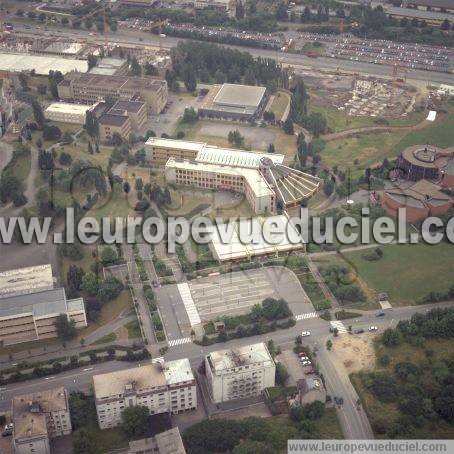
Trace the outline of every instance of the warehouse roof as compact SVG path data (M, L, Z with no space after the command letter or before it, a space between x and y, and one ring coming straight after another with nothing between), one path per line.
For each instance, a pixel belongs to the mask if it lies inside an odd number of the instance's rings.
M28 293L41 289L49 289L53 287L53 282L52 269L50 264L46 264L44 265L34 266L0 272L0 298L6 295L12 296L13 295Z
M221 148L214 146L206 146L197 154L196 161L201 162L247 168L259 168L261 158L267 157L274 163L282 163L284 160L284 155L278 154L270 154L255 152L250 152L241 150Z
M10 317L23 314L32 314L36 317L43 317L56 314L65 313L69 310L72 311L85 309L81 298L67 301L64 288L54 289L42 290L31 293L21 295L7 296L0 298L0 317Z
M236 107L258 107L260 104L266 92L266 87L253 86L234 84L223 84L213 100L214 104L231 106Z
M233 229L229 229L228 225L214 226L210 229L211 240L210 247L216 259L221 262L246 258L250 258L257 256L304 249L304 243L302 238L286 215L278 215L265 218L258 217L250 219L238 221L233 223ZM258 232L258 242L254 243L252 242L246 243L241 240L243 235L247 235L251 232ZM219 231L226 232L231 232L228 241L220 235ZM277 230L285 233L283 234L273 233L273 227Z
M33 55L22 53L14 53L0 52L0 70L5 71L15 72L30 71L34 70L37 75L48 75L50 70L56 71L60 71L63 75L71 71L86 72L88 69L88 64L86 60L82 60L55 56L49 56Z
M265 344L262 342L254 344L231 349L220 350L212 352L207 356L208 361L213 372L220 372L249 365L258 364L263 364L266 366L272 366L274 362Z

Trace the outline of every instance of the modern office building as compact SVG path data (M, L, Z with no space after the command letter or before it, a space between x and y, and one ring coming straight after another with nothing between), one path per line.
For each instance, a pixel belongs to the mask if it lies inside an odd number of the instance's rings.
M14 396L12 403L13 441L14 452L17 454L50 454L50 440L57 437L70 434L72 429L67 391L62 387L60 387L25 395Z
M149 77L135 77L114 75L110 76L91 74L82 74L77 72L67 73L64 80L59 83L58 88L58 93L60 98L66 100L83 103L94 103L108 99L119 100L133 100L142 101L146 103L149 113L153 114L157 114L161 113L167 102L168 93L166 81Z
M70 103L58 102L50 104L45 110L44 113L45 118L52 121L64 123L69 123L82 125L85 124L86 114L87 111L91 111L97 105L76 104Z
M116 75L122 75L127 74L129 68L128 61L123 58L103 57L98 60L95 67L94 67L89 70L89 74L93 74L109 76Z
M150 138L145 145L147 159L153 163L161 164L165 162L165 173L167 181L174 184L192 186L200 189L223 190L239 192L244 194L254 213L259 214L272 214L276 212L279 204L282 208L296 206L304 199L308 199L316 192L320 185L320 178L283 165L284 156L280 155L221 148L203 143L157 138Z
M142 129L145 125L147 118L147 108L145 102L138 101L118 100L112 107L109 111L109 114L125 115L129 117L131 124L131 128L134 130L138 130Z
M197 397L196 384L188 358L172 361L161 364L157 363L135 368L97 375L93 377L94 385L95 401L100 429L110 428L117 426L121 423L121 414L125 408L139 405L146 406L149 410L151 415L167 412L173 414L195 409L197 405Z
M67 300L64 288L58 288L47 290L41 290L23 295L7 296L0 298L0 340L7 344L26 342L56 337L57 333L55 325L55 321L60 314L65 314L69 320L74 320L76 328L82 328L87 326L87 322L84 302L82 298Z
M202 117L215 118L238 121L252 121L258 119L262 114L268 99L266 87L241 85L237 84L226 84L220 85L214 85L207 94L203 104L198 110L198 114Z
M110 112L100 116L98 120L99 128L99 138L101 142L110 142L115 134L118 134L123 140L127 140L129 136L132 131L131 121L127 114L111 114Z
M216 403L220 403L226 401L260 395L264 389L275 385L275 364L264 342L237 348L212 352L205 357L205 368L207 381L212 400Z

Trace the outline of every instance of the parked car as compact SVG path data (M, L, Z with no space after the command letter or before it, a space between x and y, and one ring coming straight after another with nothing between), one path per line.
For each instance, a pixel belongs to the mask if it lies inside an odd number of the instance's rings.
M370 326L369 329L369 331L378 331L378 327L376 326Z
M382 311L378 313L377 312L376 317L384 317L385 315L386 314Z
M355 331L354 329L354 334L359 334L364 333L364 329L356 329Z
M305 337L310 336L311 333L308 331L303 331L301 334L302 337Z
M302 364L304 366L308 366L312 364L311 361L307 360L305 361L303 361Z
M306 361L310 360L309 359L309 357L305 356L303 357L301 357L300 360L301 362Z

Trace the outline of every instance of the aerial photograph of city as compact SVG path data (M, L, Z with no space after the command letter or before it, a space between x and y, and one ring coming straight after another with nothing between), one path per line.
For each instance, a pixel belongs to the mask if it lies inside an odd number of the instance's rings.
M249 454L322 453L347 454L454 453L454 0L0 0L0 454Z

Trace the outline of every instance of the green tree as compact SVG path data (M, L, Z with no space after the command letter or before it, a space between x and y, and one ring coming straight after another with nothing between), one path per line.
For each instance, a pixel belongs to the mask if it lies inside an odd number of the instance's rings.
M184 84L188 92L194 92L197 86L197 80L195 71L193 66L189 64L188 64L184 67L182 76L183 78Z
M277 385L281 386L285 386L287 381L289 377L288 371L282 363L277 363L276 365L275 378Z
M99 132L99 126L98 121L95 115L92 111L87 110L86 115L84 128L91 137L95 137L98 136Z
M239 0L236 4L235 16L237 20L241 20L244 19L245 13L244 6L241 0Z
M142 69L136 57L134 57L131 59L130 66L130 71L133 76L141 76L142 74Z
M284 123L282 128L285 133L289 135L293 135L294 133L294 128L292 119L289 116Z
M97 64L98 57L90 53L89 55L88 53L87 60L88 68L89 70L95 67Z
M89 272L84 275L81 282L80 289L86 291L89 295L93 296L97 295L97 294L99 290L99 280L97 276L93 273Z
M105 247L102 249L101 256L101 261L103 265L104 266L108 266L113 264L117 261L118 257L118 255L115 249L111 247Z
M34 118L39 127L42 127L44 123L45 119L41 106L37 100L33 100L32 103L32 107Z
M75 320L69 320L67 314L60 314L56 319L54 323L56 328L58 338L63 341L67 341L72 339L76 337L77 333L75 326Z
M326 347L329 352L332 348L333 344L331 340L329 338L326 342Z
M148 430L149 426L148 417L149 419L149 411L148 407L142 406L133 406L131 407L125 408L121 416L122 420L122 427L129 437L134 437L145 434Z
M269 153L275 153L276 149L275 151L275 148L274 144L270 143L272 144L269 144L267 151Z

